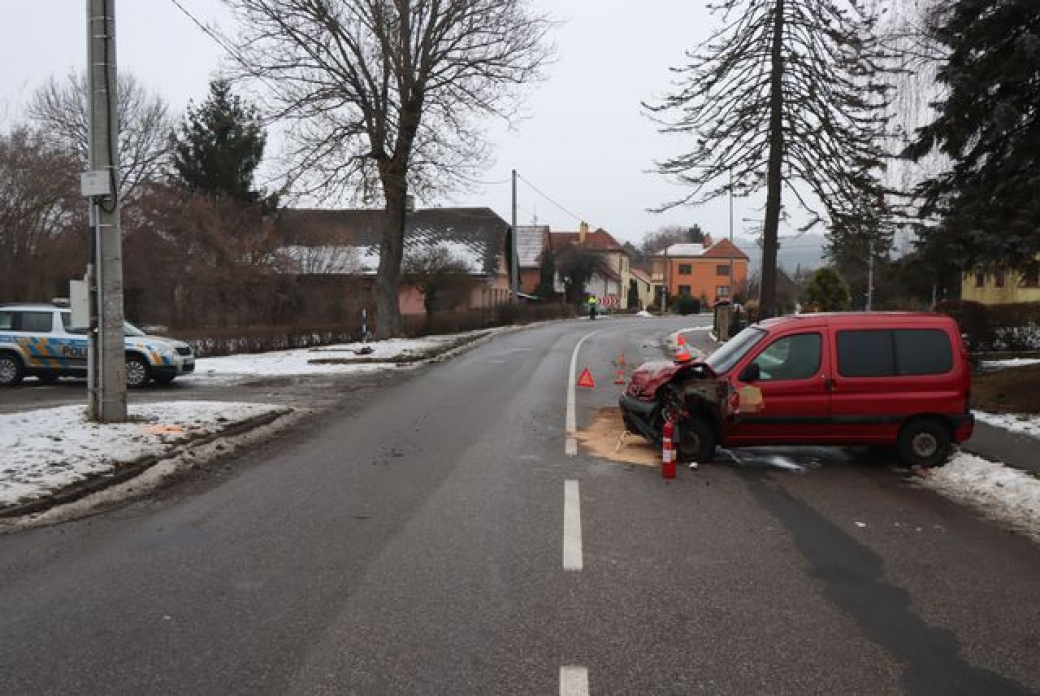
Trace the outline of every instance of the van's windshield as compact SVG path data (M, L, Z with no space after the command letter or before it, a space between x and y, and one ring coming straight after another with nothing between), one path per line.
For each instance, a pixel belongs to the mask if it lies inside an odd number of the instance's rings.
M705 359L704 362L709 365L716 374L721 375L729 371L750 350L766 336L767 332L757 327L753 326L746 328Z

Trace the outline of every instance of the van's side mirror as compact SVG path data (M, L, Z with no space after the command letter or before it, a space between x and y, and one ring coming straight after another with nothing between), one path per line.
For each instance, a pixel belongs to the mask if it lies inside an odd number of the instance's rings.
M749 383L759 380L761 375L760 365L756 362L752 362L745 367L741 372L738 379L742 382Z

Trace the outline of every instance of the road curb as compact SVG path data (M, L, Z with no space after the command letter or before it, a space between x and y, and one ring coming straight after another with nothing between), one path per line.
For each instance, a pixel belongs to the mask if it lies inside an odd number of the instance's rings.
M59 506L71 503L139 476L160 462L178 457L190 451L221 439L235 437L269 424L290 413L294 409L279 409L279 410L253 417L216 432L198 436L178 444L163 455L151 455L115 465L113 470L96 474L49 495L26 502L0 508L0 519L5 520L43 512Z

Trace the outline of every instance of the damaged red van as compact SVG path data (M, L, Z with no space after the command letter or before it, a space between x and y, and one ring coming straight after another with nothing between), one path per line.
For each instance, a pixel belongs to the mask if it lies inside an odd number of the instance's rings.
M951 443L970 439L975 421L970 409L971 376L968 355L955 321L946 315L920 313L847 313L797 315L772 319L750 326L702 361L688 363L652 362L637 368L620 402L627 427L659 445L663 422L670 419L679 426L679 452L683 458L708 461L717 445L731 447L777 445L882 445L895 447L901 460L908 466L939 466L947 460Z

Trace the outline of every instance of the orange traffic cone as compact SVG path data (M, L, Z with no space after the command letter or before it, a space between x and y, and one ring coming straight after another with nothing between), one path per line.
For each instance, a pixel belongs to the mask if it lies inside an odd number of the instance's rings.
M682 363L688 362L692 359L684 337L680 333L677 338L675 353L675 362Z

